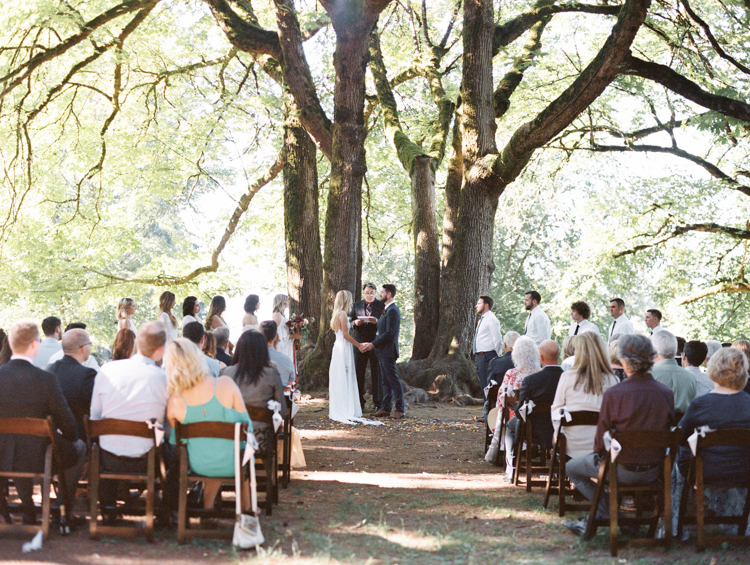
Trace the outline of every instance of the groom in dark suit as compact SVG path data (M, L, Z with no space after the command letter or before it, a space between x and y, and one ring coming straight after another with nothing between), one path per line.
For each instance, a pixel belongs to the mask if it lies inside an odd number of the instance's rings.
M380 294L381 299L385 304L384 311L378 322L376 336L374 340L370 343L363 344L363 351L374 350L379 363L381 382L381 399L380 408L372 417L385 417L390 415L390 419L403 419L405 415L404 398L396 363L399 353L398 344L400 328L400 311L394 300L397 288L391 284L384 284ZM391 414L392 403L394 410Z
M363 286L364 300L354 303L350 317L353 327L351 334L358 342L371 342L375 339L377 330L377 322L380 318L384 310L384 304L375 298L377 289L373 283L367 283ZM373 404L377 410L380 405L380 387L378 359L373 349L362 353L356 347L354 351L355 359L355 366L361 406L364 410L365 402L364 396L365 390L365 374L369 362L372 382L372 392Z

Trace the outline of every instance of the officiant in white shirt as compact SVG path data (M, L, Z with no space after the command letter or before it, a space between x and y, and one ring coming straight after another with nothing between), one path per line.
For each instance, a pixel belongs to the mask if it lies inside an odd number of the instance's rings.
M480 316L477 325L473 347L478 378L481 389L484 390L487 384L488 366L491 361L503 353L503 340L501 326L491 309L495 303L490 296L479 296L476 305L476 312Z
M573 321L569 329L569 336L576 336L586 332L593 332L600 336L601 334L598 326L589 321L589 319L591 312L589 305L582 301L576 301L571 306L571 317Z
M551 339L551 327L549 318L539 305L541 302L541 295L536 291L530 291L525 294L524 305L526 310L530 312L526 321L524 335L531 338L538 346L544 341Z
M620 298L615 298L610 301L610 313L613 319L613 322L610 326L608 334L608 344L615 340L617 335L624 334L631 334L635 333L632 325L629 319L624 314L624 310L625 302Z

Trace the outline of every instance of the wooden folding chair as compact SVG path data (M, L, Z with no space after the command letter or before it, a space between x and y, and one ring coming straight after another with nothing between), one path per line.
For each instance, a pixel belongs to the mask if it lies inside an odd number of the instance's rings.
M213 509L188 508L187 499L188 485L189 481L220 480L224 483L231 484L234 491L235 476L219 477L208 477L188 474L189 464L186 440L196 438L208 438L225 439L234 441L235 424L224 422L198 422L189 424L177 424L174 430L178 446L179 474L179 489L177 539L180 544L193 537L227 539L231 539L233 535L233 528L225 529L208 529L190 527L190 517L198 517L231 519L233 526L236 516L235 504L223 505L217 500L217 506ZM247 437L247 428L244 424L241 428L240 441L245 441ZM246 475L247 468L243 467L243 480L249 481ZM235 496L241 496L241 492L235 492Z
M610 551L612 556L617 556L619 546L625 545L643 547L663 546L668 551L672 539L671 516L671 469L680 435L680 429L670 431L640 431L616 432L612 434L613 441L618 441L624 450L652 448L663 450L664 457L661 463L662 481L650 484L619 485L617 478L618 461L611 463L610 453L606 454L600 465L597 488L591 505L588 523L583 539L588 540L594 536L598 527L610 527ZM648 539L636 538L622 542L618 540L619 525L634 526L649 525ZM634 495L636 508L636 517L618 517L619 502L624 495ZM597 508L607 486L609 490L609 518L597 518ZM644 516L645 507L644 496L652 500L656 496L656 504L649 516ZM663 516L665 534L662 539L655 538L658 520Z
M695 524L697 536L697 552L703 552L708 543L714 544L726 542L750 545L750 537L745 537L750 511L750 476L740 483L724 484L706 482L704 476L704 461L700 450L711 447L724 446L750 449L750 429L742 428L727 428L709 432L703 437L698 436L697 447L697 454L691 462L690 468L684 484L680 506L678 537L682 536L682 529L685 524ZM710 516L706 514L705 488L718 489L738 488L747 490L743 512L740 516ZM706 535L705 526L717 524L738 525L738 531L737 535ZM695 492L695 516L687 516L687 502L691 489Z
M274 412L269 409L245 405L251 420L255 423L263 423L268 426L269 434L267 450L256 452L256 472L261 471L264 477L263 482L258 482L258 492L265 492L265 500L262 504L267 515L272 515L272 505L278 503L278 475L277 434L274 429L273 422L273 418Z
M0 471L0 478L7 482L7 479L26 479L41 480L42 510L42 519L41 530L45 539L49 536L50 506L50 489L52 484L53 474L52 465L55 442L53 418L49 415L46 419L30 418L0 418L0 435L13 434L48 438L50 442L46 449L44 463L44 472ZM5 517L6 524L0 524L0 531L12 529L19 532L36 533L40 527L36 525L15 525L9 522L10 515L5 492L2 492L2 512Z
M87 416L84 421L87 430L89 454L89 488L88 493L90 508L89 533L91 539L97 539L100 534L132 537L144 534L149 541L153 541L155 503L157 478L162 485L163 474L161 470L161 460L154 430L144 421L113 419L90 420ZM147 469L145 473L112 472L101 469L99 437L109 435L121 435L150 439L155 443L146 455ZM101 507L101 515L125 513L131 514L135 510L143 510L145 518L145 529L137 525L127 526L104 525L99 523L99 513L100 485L102 480L127 481L141 485L145 483L146 487L145 508L140 509L131 504L127 506Z
M576 426L596 426L598 422L599 412L589 411L576 411L570 413L571 421L563 417L561 421L560 428L555 438L551 455L543 505L546 509L552 494L558 494L558 502L559 516L563 517L566 511L585 511L589 509L589 503L566 503L566 497L581 496L571 485L566 473L567 451L567 439L565 433L565 429Z
M538 445L533 442L533 422L535 413L538 417L550 417L551 403L538 403L533 407L533 411L525 419L520 413L516 412L519 423L514 456L515 467L514 480L514 485L518 486L522 475L525 480L525 490L530 493L533 486L546 486L547 481L539 479L533 480L533 476L546 474L549 469L548 462L549 450Z

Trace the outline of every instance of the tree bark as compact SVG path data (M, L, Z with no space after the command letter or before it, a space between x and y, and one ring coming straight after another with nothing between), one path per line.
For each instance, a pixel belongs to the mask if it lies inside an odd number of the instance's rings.
M284 216L288 293L290 300L290 312L316 318L309 326L311 340L316 342L318 333L322 277L322 261L320 247L316 146L302 126L296 107L289 96L285 109L283 164L284 196Z
M439 242L436 219L435 192L435 174L432 167L432 159L425 154L415 158L413 165L411 178L412 200L413 234L415 255L414 294L414 333L412 353L412 359L423 359L428 357L434 342L435 330L438 326L439 315L440 263Z
M364 118L365 80L369 37L380 13L390 0L372 0L356 4L347 0L321 0L331 19L336 35L336 49L334 55L334 66L336 74L334 90L334 114L331 177L326 214L323 265L323 285L321 299L320 330L315 350L308 355L300 368L310 386L319 388L326 385L334 335L328 331L335 294L341 290L348 290L354 294L357 284L357 248L361 226L361 189L366 167L364 142L366 137Z

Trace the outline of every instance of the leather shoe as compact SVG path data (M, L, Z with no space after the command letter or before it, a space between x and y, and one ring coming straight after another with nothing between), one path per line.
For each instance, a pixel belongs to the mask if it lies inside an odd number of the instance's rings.
M377 418L384 417L388 417L390 413L388 411L384 410L381 409L371 415L371 417Z
M390 419L395 419L393 420L399 419L403 419L406 417L405 414L400 412L395 411L390 415Z

